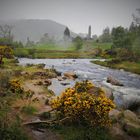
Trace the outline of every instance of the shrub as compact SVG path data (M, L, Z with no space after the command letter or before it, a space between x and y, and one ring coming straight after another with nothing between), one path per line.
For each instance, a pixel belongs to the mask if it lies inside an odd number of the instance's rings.
M50 112L44 112L39 116L43 119L50 119L51 115Z
M14 50L14 55L18 57L29 57L29 53L27 49L22 48L18 48Z
M8 87L9 89L9 82L10 76L10 72L0 72L0 96L4 96L8 94L9 92Z
M0 88L7 88L9 85L10 73L6 72L0 72Z
M72 122L76 122L82 124L88 124L92 126L108 126L110 125L109 112L111 110L115 107L114 103L109 99L106 97L104 91L100 88L94 86L91 82L87 81L82 81L84 82L77 82L73 88L67 88L60 96L53 100L52 100L51 104L52 108L56 110L57 116L58 114L59 119L66 118L70 118L68 119Z
M0 140L28 140L28 138L23 130L20 126L20 125L16 123L13 123L7 127L3 126L4 127L0 127Z
M19 118L16 116L15 111L13 115L12 110L10 106L11 104L10 105L11 98L7 98L3 97L5 98L0 98L0 140L26 140L28 139L24 132L23 131L21 127Z

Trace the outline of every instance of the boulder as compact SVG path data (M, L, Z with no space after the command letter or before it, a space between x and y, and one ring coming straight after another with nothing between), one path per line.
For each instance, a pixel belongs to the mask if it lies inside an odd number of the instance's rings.
M129 121L132 122L139 124L140 124L140 120L138 118L136 114L129 110L125 110L123 113L124 119Z
M118 119L120 118L122 113L120 113L122 112L116 109L113 109L113 110L109 112L109 117L116 120L120 120Z
M65 75L64 76L68 78L69 79L76 79L77 77L77 75L73 72L67 72L63 74Z
M113 100L114 98L112 90L106 87L102 87L102 88L105 93L106 97Z
M140 133L140 120L137 116L136 114L129 110L125 110L123 113L122 124L123 124L123 128L129 135L133 135L137 136L138 134L136 133Z
M66 85L70 85L70 83L61 83L61 85L66 86Z
M107 78L107 82L113 84L111 85L122 86L124 85L118 81L118 80L111 76L110 76L108 77Z

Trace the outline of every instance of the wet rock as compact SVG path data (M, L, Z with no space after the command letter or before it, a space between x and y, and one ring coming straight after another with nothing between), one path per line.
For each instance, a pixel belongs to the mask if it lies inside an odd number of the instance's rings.
M68 78L69 79L74 79L78 78L76 74L73 72L67 72L63 74L65 75L64 76Z
M102 88L105 93L106 97L108 97L108 98L113 100L114 98L112 90L106 87L102 87Z
M65 80L61 77L56 78L59 80L57 81L61 81Z
M58 75L56 76L61 76L62 73L58 71L55 70L55 73Z
M64 76L63 75L62 79L65 80L68 78Z
M125 110L123 113L125 119L130 121L135 122L140 124L140 121L135 113L129 110Z
M124 85L118 81L118 80L111 76L110 76L108 77L107 78L107 82L113 84L111 85L122 86Z
M43 82L42 81L38 81L35 85L43 85Z
M61 85L66 86L66 85L70 85L70 83L61 83Z
M44 85L47 86L49 86L53 83L51 81L47 79L47 80L44 81Z
M132 134L137 135L138 130L140 133L140 120L137 116L136 114L129 110L125 110L123 113L123 117L121 121L122 121L122 125L124 130L130 135Z
M120 69L120 71L124 72L124 69Z
M114 120L115 118L116 121L120 119L118 118L120 118L122 113L120 113L122 112L116 109L113 109L113 110L109 112L109 117Z

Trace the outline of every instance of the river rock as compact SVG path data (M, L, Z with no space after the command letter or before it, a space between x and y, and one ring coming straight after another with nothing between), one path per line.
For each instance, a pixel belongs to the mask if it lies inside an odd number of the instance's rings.
M76 79L77 77L77 75L73 72L67 72L63 74L65 75L64 76L68 78L69 79Z
M61 83L61 85L66 86L66 85L70 85L70 83Z
M116 109L113 109L113 110L109 112L109 117L116 120L119 120L120 117L122 113L120 113L122 112Z
M107 78L107 82L113 84L111 85L122 86L124 85L118 81L118 80L111 76L110 76L108 77Z
M62 81L65 80L61 77L57 77L58 81Z
M62 79L65 80L68 78L64 76L63 75Z
M123 113L125 119L131 121L135 122L140 124L140 121L135 113L129 110L125 110Z
M35 85L43 85L43 82L42 81L38 81Z
M102 88L105 93L106 97L108 97L108 98L113 100L114 97L113 94L112 90L106 87L102 87Z
M49 86L53 83L51 81L47 79L47 80L44 81L44 85L47 86Z
M61 76L62 72L56 71L54 72L58 75L56 76Z
M128 132L131 130L134 130L139 131L140 127L140 120L137 116L136 114L129 110L125 110L123 113L122 123L123 127L124 130Z

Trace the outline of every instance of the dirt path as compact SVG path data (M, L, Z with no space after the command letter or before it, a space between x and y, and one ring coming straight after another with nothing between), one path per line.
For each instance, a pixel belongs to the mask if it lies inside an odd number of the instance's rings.
M46 112L52 109L51 108L49 105L45 105L45 99L49 97L48 96L46 92L43 87L44 86L42 86L35 84L39 81L42 81L39 79L37 80L28 80L24 82L23 87L26 91L29 90L33 91L35 93L33 97L34 98L38 98L39 100L39 104L40 106L38 111L37 114L42 114L40 113ZM34 130L33 128L29 127L25 127L25 130L29 136L30 139L33 140L62 140L61 136L60 135L53 132L47 129L38 129ZM34 115L36 116L32 116L28 118L29 119L25 121L29 122L39 120L39 119L38 115Z

